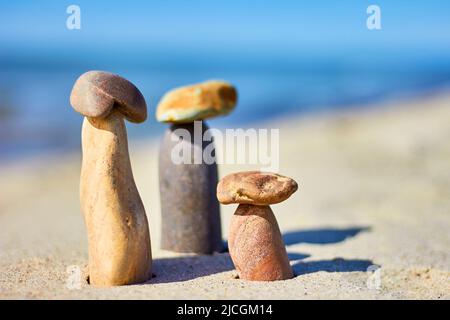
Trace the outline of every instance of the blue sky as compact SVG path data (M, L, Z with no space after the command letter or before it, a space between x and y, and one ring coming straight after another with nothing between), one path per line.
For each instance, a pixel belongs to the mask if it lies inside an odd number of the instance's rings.
M289 53L343 51L354 49L370 51L375 50L393 51L398 50L414 50L418 52L450 53L450 1L376 1L354 0L332 1L287 1L239 0L215 1L196 0L134 1L122 2L82 0L70 1L2 1L0 5L0 48L5 51L21 48L92 50L105 50L109 48L119 48L126 50L199 51L203 50L223 52L278 52ZM369 31L365 26L367 14L366 9L369 4L378 4L382 11L382 31ZM71 3L81 6L82 30L70 31L65 28L66 9Z
M295 112L309 112L328 108L371 103L377 100L420 94L450 84L450 0L444 0L307 0L166 0L152 1L30 0L12 1L0 0L0 105L14 106L16 115L3 130L29 133L20 143L25 150L35 142L37 147L59 145L65 147L68 142L79 143L78 134L80 117L70 108L68 99L74 80L86 70L105 70L119 74L132 81L143 91L152 115L157 102L166 91L174 87L213 78L226 79L239 87L239 106L231 116L213 120L215 124L263 119ZM367 7L372 4L381 6L382 31L369 31L366 27ZM71 3L81 7L81 30L67 30L66 25L66 9ZM151 116L146 126L136 126L136 133L144 128L149 132L159 126ZM36 131L49 133L34 138ZM11 149L19 147L13 142ZM134 127L129 125L131 136Z

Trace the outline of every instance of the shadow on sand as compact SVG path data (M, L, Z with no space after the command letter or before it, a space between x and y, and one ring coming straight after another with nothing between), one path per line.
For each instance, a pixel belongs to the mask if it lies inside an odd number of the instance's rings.
M220 253L222 254L176 257L155 259L153 262L153 272L154 276L149 283L153 284L186 281L201 277L223 272L233 270L234 266L228 253Z
M287 246L296 244L300 243L323 244L328 244L342 242L348 238L353 237L362 232L366 231L370 231L370 227L352 227L350 228L327 228L304 230L294 231L285 233L283 236L284 241Z
M153 272L154 276L148 283L154 284L186 281L235 269L227 249L224 252L219 254L179 257L161 258L153 260ZM366 271L369 266L373 264L371 260L347 260L339 258L331 260L312 261L308 262L298 261L309 257L311 255L300 253L288 253L288 257L290 261L295 261L292 267L296 276L311 273L322 271L329 272L341 272ZM340 242L355 236L361 232L370 230L370 227L353 227L344 229L332 228L326 228L294 231L286 233L282 236L286 245L291 245L301 243L323 244L322 245ZM224 248L228 249L225 241Z
M302 243L306 243L323 245L337 243L344 241L349 238L354 237L362 232L371 231L370 227L365 226L363 227L337 228L327 228L303 230L288 232L283 235L286 246ZM308 261L307 262L299 261L292 265L294 272L296 276L322 271L329 272L343 272L366 271L369 266L374 264L369 260L361 260L357 259L353 260L348 260L340 258L330 260ZM300 260L304 258L299 257L298 259L289 258L292 260Z
M292 266L294 273L297 276L317 272L321 271L330 272L345 272L366 271L368 267L374 264L371 260L348 260L340 258L336 258L337 259L305 262L300 261L296 263Z

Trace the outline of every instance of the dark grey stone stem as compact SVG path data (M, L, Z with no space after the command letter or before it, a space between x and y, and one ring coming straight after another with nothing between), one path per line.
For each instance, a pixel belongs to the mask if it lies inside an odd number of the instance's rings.
M203 153L206 146L214 142L208 141L204 142L201 137L195 141L194 136L194 123L185 124L173 125L166 131L161 144L159 159L159 179L162 217L161 248L165 250L205 254L222 251L222 243L220 213L220 209L216 194L216 189L218 181L217 163L207 164L203 161L199 164L194 162L194 149ZM175 164L172 159L172 153L176 145L180 146L179 139L184 138L182 142L185 148L190 148L190 164ZM205 122L198 128L202 136L208 128ZM184 129L184 133L190 133L190 140L176 129ZM179 141L173 141L175 137Z

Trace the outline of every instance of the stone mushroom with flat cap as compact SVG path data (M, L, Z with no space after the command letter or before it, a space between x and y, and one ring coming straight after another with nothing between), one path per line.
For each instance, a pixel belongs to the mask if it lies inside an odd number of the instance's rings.
M210 147L212 142L205 143L202 138L208 127L203 120L232 112L237 100L237 93L235 88L229 83L222 81L209 81L175 89L164 95L157 108L156 117L158 121L172 124L166 132L161 143L159 159L159 178L161 202L161 219L162 223L161 242L161 248L166 250L205 254L222 251L222 244L220 214L220 207L215 195L215 190L218 180L217 166L215 162L211 163L205 163L202 158L206 145ZM180 143L184 146L183 150L190 150L187 161L182 163L174 163L172 156L173 151Z
M91 284L98 286L111 286L145 282L151 276L151 252L148 222L144 207L134 181L129 156L126 129L124 119L138 123L145 121L147 116L146 103L141 93L132 83L117 75L100 71L91 71L83 74L76 81L70 97L71 106L78 112L85 116L82 129L82 148L83 156L80 183L80 193L81 207L87 228L89 251L89 279Z
M217 186L217 198L223 204L240 204L232 218L228 240L230 255L241 279L259 281L269 281L289 279L293 277L293 272L289 262L285 247L276 219L269 205L282 202L287 199L297 190L298 186L293 179L273 173L254 171L248 171L231 174L223 178Z

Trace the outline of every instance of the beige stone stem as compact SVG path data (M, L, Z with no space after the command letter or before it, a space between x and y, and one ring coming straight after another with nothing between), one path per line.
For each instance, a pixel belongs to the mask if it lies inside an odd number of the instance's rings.
M83 123L82 136L82 144L83 156L80 186L80 193L81 205L87 227L89 250L89 277L91 285L100 286L113 286L144 282L150 278L151 272L151 252L149 230L145 210L134 181L129 156L126 130L123 117L118 111L114 111L105 118L85 118Z

